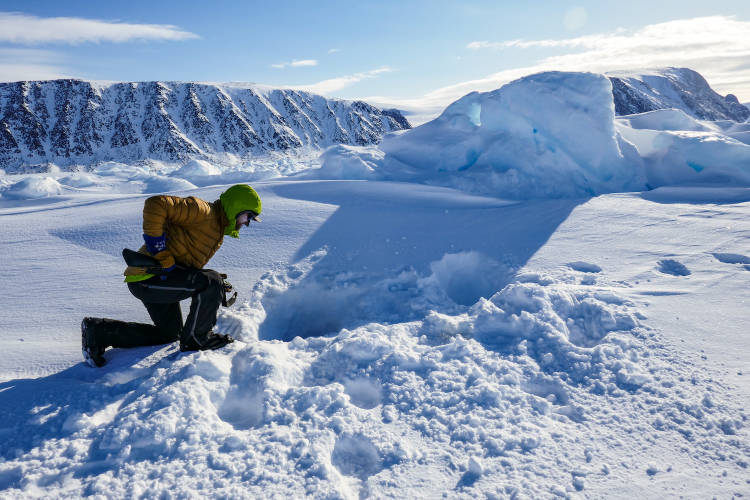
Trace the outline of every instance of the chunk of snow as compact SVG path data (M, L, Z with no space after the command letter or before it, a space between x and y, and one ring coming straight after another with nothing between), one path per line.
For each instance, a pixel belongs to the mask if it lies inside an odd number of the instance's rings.
M194 177L216 176L221 174L222 170L216 166L214 164L204 160L194 159L184 165L170 174L173 176L180 177L184 179L189 180Z
M3 196L14 199L35 199L44 198L61 195L65 189L58 181L51 177L30 176L11 185L3 192Z
M91 187L95 186L99 184L97 176L92 174L86 173L74 173L63 177L58 180L61 184L77 188L84 188Z
M618 123L625 123L630 127L634 129L666 130L683 131L698 131L707 132L715 130L701 121L688 115L684 111L677 109L662 109L631 115L627 115L616 118Z
M174 178L163 176L150 176L143 181L145 185L144 193L161 193L173 191L187 190L197 188L194 184L184 179L178 178Z
M312 172L310 177L342 179L363 179L376 178L376 169L386 155L376 147L366 147L342 145L337 145L329 147L321 156L322 167L318 170Z

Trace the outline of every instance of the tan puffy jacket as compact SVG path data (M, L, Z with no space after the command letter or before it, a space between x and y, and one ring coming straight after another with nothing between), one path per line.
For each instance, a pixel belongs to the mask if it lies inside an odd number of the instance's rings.
M209 202L193 197L184 198L175 196L160 195L148 198L145 202L143 213L143 231L146 235L158 237L165 233L167 248L154 256L165 269L175 264L202 269L222 245L225 229L229 223L220 201ZM132 266L126 269L124 275L129 276L146 274L146 269ZM138 252L149 255L144 244Z

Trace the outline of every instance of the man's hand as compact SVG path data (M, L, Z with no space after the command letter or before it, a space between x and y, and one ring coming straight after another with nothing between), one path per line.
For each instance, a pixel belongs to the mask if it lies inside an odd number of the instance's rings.
M226 280L227 276L226 274L221 274L223 282L223 290L224 292L222 302L223 307L229 307L235 303L237 296L237 292L233 290L233 286Z

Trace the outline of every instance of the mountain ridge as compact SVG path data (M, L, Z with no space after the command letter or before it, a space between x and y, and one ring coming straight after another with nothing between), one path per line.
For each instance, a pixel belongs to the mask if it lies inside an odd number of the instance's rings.
M217 84L163 81L129 82L110 82L60 79L56 80L0 83L0 167L12 172L35 166L42 168L51 163L64 167L108 161L128 161L159 160L173 162L185 162L191 159L206 159L222 163L243 161L257 155L306 147L323 148L333 144L365 145L377 143L385 133L412 127L398 110L377 108L365 102L328 98L305 91L249 84Z
M688 68L667 67L658 69L638 71L622 71L605 73L612 83L616 114L620 116L670 108L681 109L694 118L713 121L728 120L743 122L750 118L750 108L740 104L736 96L732 94L722 96L713 90L704 77L697 72Z

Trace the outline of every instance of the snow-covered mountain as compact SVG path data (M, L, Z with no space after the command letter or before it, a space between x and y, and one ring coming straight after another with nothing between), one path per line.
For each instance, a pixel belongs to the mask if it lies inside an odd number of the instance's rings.
M612 83L616 115L626 115L671 108L679 109L696 118L706 120L732 120L744 123L750 116L750 109L740 103L734 94L722 96L715 92L700 74L688 68L666 68L643 72L614 72L606 74Z
M159 82L100 83L76 80L0 82L0 167L12 172L49 163L65 166L112 160L130 162L148 159L177 162L200 158L223 162L236 158L309 146L316 148L337 144L365 145L377 143L386 132L410 128L408 121L397 110L382 110L364 102L330 99L308 92L251 85Z

